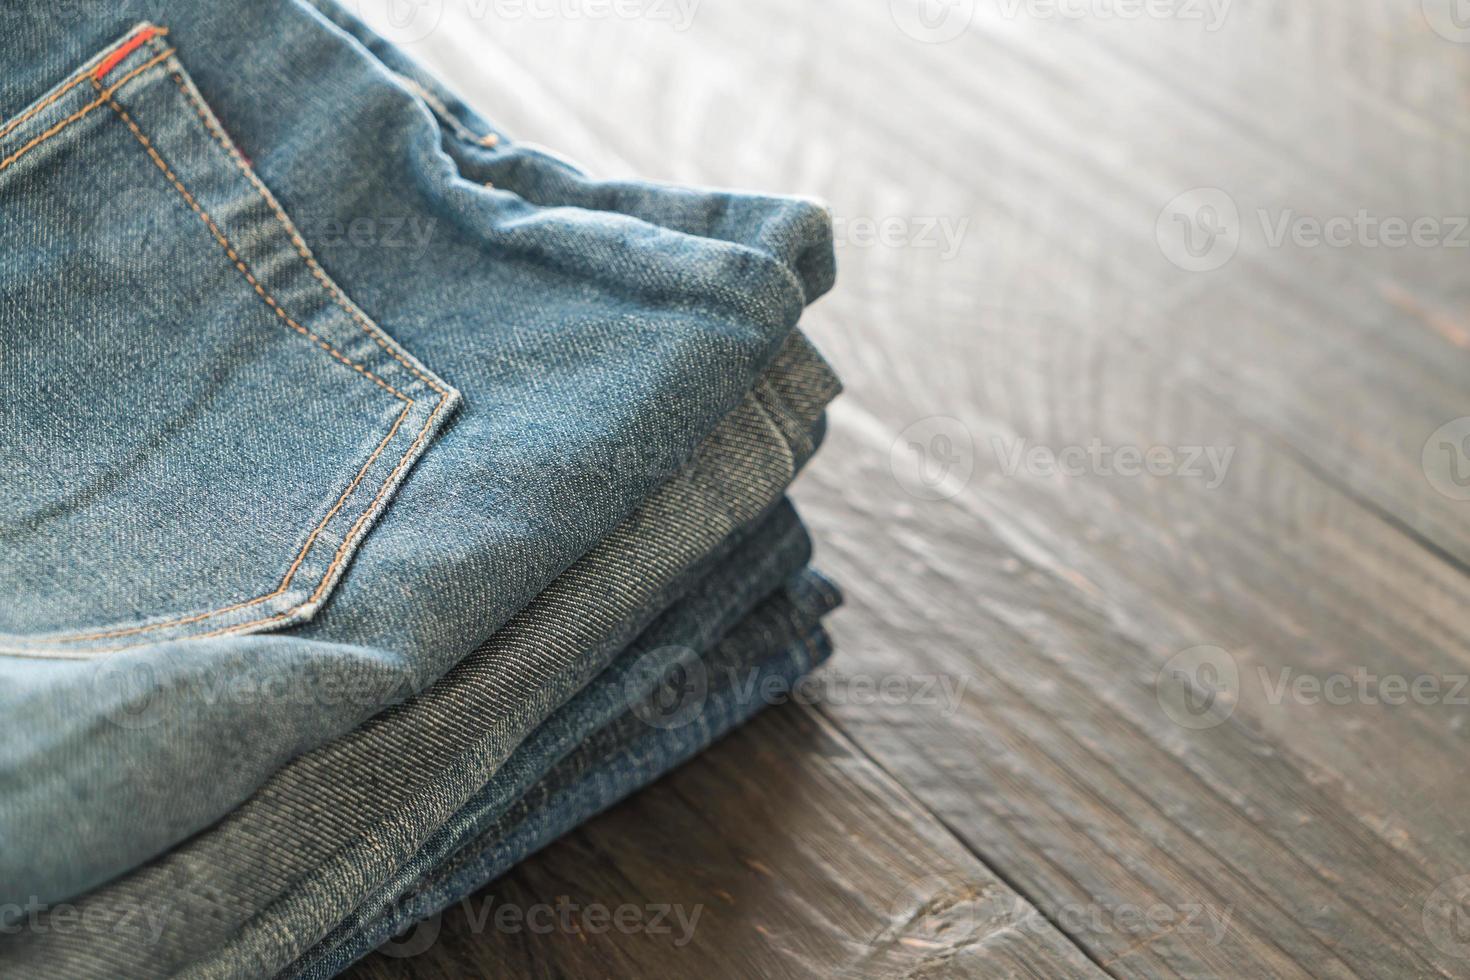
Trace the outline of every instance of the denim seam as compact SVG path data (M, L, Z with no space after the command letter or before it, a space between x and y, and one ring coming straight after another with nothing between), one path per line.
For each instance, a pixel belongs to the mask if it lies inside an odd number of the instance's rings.
M131 71L117 82L107 88L94 100L22 146L0 163L0 171L7 169L31 150L59 134L74 123L79 121L101 105L115 92L140 74L156 65L174 52L173 48L169 48ZM78 80L91 79L95 85L100 85L92 75L84 74ZM46 106L37 107L37 113ZM57 93L58 98L65 93ZM17 120L17 125L25 120Z
M292 328L405 403L395 422L343 493L309 537L278 588L271 593L236 604L185 617L118 630L66 635L39 642L72 642L136 634L170 626L185 625L274 598L285 591L322 530L338 512L359 485L364 475L393 438L416 402L366 369L348 359L328 343L292 319L250 271L218 226L177 177L129 114L106 93L98 97L117 113L155 163L192 209L199 215L228 256L270 308ZM315 601L340 562L345 548L355 535L361 523L359 518L309 601ZM272 617L231 626L201 635L208 637L285 617L295 612L300 606ZM141 644L134 644L91 652L112 652ZM424 425L427 429L438 411L437 407ZM102 93L101 85L94 78L91 83ZM417 440L408 448L410 454L418 444ZM369 512L377 505L376 497Z
M280 888L267 902L242 920L228 939L225 949L233 950L242 937L256 930L267 928L272 916L281 916L280 908L300 899L302 876L292 878L289 886ZM375 812L370 818L370 826L361 828L354 837L335 842L328 855L323 858L323 865L351 859L345 856L362 847L365 840L374 840L393 835L380 830L385 825L391 825L396 819L390 810L385 812ZM694 486L704 493L712 511L718 513L723 504L731 514L727 485L713 481L697 481ZM771 423L765 409L752 400L749 404L774 434L769 449L789 456L793 451L790 442L781 427ZM454 757L455 761L471 757L475 749L466 745ZM205 971L196 960L184 972L190 974ZM325 750L320 749L307 758L321 758ZM523 741L531 732L521 732L518 741ZM227 955L217 950L204 956ZM740 413L738 408L728 416L732 419ZM554 709L545 713L542 720L554 713ZM385 879L392 871L386 871L380 876ZM496 768L504 764L503 758ZM468 791L466 798L474 792Z
M110 48L96 54L70 79L65 82L51 94L26 110L19 116L0 126L0 137L4 137L24 123L52 105L95 72L97 67L108 54L126 44L136 31L131 33L118 41ZM168 33L167 28L155 28L153 36L162 36Z
M50 108L58 100L87 80L88 76L97 73L97 67L111 53L126 44L138 31L134 29L107 48L97 52L54 92L0 127L0 137L7 137L21 124ZM169 32L169 28L154 28L152 37L161 37Z
M347 834L342 815L367 800L336 790L344 769L387 757L381 753L399 739L410 739L417 752L419 734L416 727L403 731L404 718L397 720L398 731L362 741L357 731L341 737L333 755L321 755L315 750L288 765L265 782L241 808L245 816L226 816L223 823L88 897L85 903L111 909L111 903L132 901L133 888L144 888L148 895L166 894L187 909L196 901L208 904L222 900L202 873L201 861L214 868L236 867L235 861L244 861L252 869L229 898L229 915L240 920L219 939L235 952L244 955L242 944L270 935L270 942L289 941L298 956L311 942L279 935L280 924L271 915L296 908L299 901L332 903L337 900L332 894L311 893L305 900L299 890L288 898L276 889L310 888L310 882L297 878L298 871L291 861L257 863L244 843L262 834L260 856L277 847L286 852L302 849L338 856L343 845L331 843L331 835ZM38 940L47 951L35 950L56 966L65 961L80 975L115 976L129 971L117 964L126 962L135 973L148 973L142 964L167 962L169 972L179 971L184 975L228 974L229 967L203 949L187 948L191 941L171 929L167 948L132 950L122 937L95 936L92 941L77 944L59 937ZM620 551L595 563L594 567L614 565L621 580L641 591L640 579L677 574L675 564L687 571L689 560L704 561L694 555L705 547L698 542L718 525L718 519L675 520L680 529L674 539L663 540L667 527L660 516L665 510L677 517L699 509L679 493L656 509L648 524L630 531L626 540L652 563L645 568L638 558L639 571L624 566ZM629 641L617 638L614 627L622 599L611 607L574 581L564 592L582 596L570 605L556 604L555 615L541 629L549 629L569 651L586 650L590 640L571 624L587 619L597 631L609 630L598 642L608 655ZM711 463L716 472L729 466L731 486L746 485L752 494L763 492L746 472L753 464L752 451L765 446L758 456L790 451L764 441L774 434L783 433L790 427L781 424L774 429L753 425L754 416L747 416L737 433L710 443L718 458ZM438 806L445 798L443 790L419 789L408 812L400 811L397 820L369 821L351 831L355 844L345 845L370 866L382 849L396 846L400 833L415 833L413 812L424 806ZM446 718L489 718L511 707L511 698L528 697L533 692L508 678L503 686L486 688L494 697L468 702L445 702ZM508 727L497 735L476 726L473 737L507 740L478 764L493 772L505 760L499 754L523 739L527 733ZM790 340L772 367L778 373L794 371L793 379L805 377L804 343ZM296 809L299 800L305 812L315 812L320 832L296 835L286 814ZM518 658L526 641L535 642L532 629L503 646L504 657ZM491 675L500 672L500 655L484 653L492 659L473 670L488 668ZM802 405L802 412L810 412L809 424L819 416L814 405ZM709 483L701 481L689 491L706 494ZM323 936L332 928L331 921L320 925ZM534 675L540 670L533 661L527 671ZM264 976L269 969L262 965L253 972ZM248 971L241 965L236 972L242 976ZM224 834L236 840L220 843ZM659 598L654 607L665 605L665 598ZM654 594L668 596L660 587ZM15 975L28 975L22 967ZM569 695L556 694L558 702ZM396 717L401 709L389 709ZM304 759L320 760L309 765Z
M269 291L264 288L215 222L187 189L131 116L108 95L102 95L103 99L119 116L144 148L152 160L193 210L199 215L228 256L254 289L274 312L297 332L307 337L335 358L368 378L398 398L412 405L414 400L372 372L351 360L329 343L291 318ZM94 78L93 83L101 91L100 85Z
M389 72L425 104L431 113L449 125L454 134L463 141L481 148L490 149L500 145L500 136L492 132L482 136L478 135L461 121L438 96L414 79L385 66Z
M193 107L206 127L271 209L286 232L296 250L317 280L338 305L385 351L417 378L437 393L444 395L444 389L432 379L426 376L390 347L385 337L365 317L363 313L347 300L326 275L304 241L287 219L279 202L260 180L252 168L222 131L177 70L170 73L175 83Z
M441 863L431 868L404 892L399 901L412 902L457 873L480 855L473 846L503 820L503 815L448 853ZM699 663L704 664L722 659L722 647L745 626L764 625L758 618L786 596L785 587L778 587L774 592L755 603L754 608L720 635L708 641L708 648L699 654ZM547 773L552 774L561 764L599 741L616 740L616 733L626 729L630 718L638 720L631 703L627 709L589 733L546 767ZM767 658L729 658L728 666L736 670L759 669L767 659L777 659L779 653ZM706 697L722 693L731 685L733 675L725 671L713 671L715 684L706 690ZM524 804L537 787L533 786L505 808L507 813ZM789 622L794 624L800 616L793 601L793 609L786 613L786 619L775 625L777 632ZM474 803L473 795L454 817ZM786 644L787 649L804 641L798 639Z
M337 567L344 559L359 531L381 502L385 494L427 434L447 398L447 394L442 388L432 385L440 394L439 402L430 413L414 441L410 444L403 457L388 477L369 506L353 525L313 593L305 603L268 617L233 625L201 634L200 639L239 631L246 628L276 621L289 617L301 608L320 598ZM237 266L262 296L288 323L292 322L262 287L254 279L243 262L237 258L223 235L192 198L187 190L167 166L138 126L124 110L109 98L108 103L117 112L159 167L191 205L205 220ZM309 550L316 536L355 488L361 476L361 472L358 479L354 480L332 511L313 534L307 547L303 549L296 563L288 574L288 578L276 592L268 596L263 596L232 608L238 609L280 594L289 586L289 576L293 575L301 560ZM403 419L415 403L414 399L399 393L366 370L337 354L340 359L387 387L407 403L390 433L365 465L362 472L375 461L381 450L397 431ZM206 617L225 610L217 610L199 618ZM303 332L316 339L314 335L298 327ZM168 624L153 624L149 629ZM402 360L395 352L389 351L397 359ZM278 221L282 217L277 211ZM375 336L379 343L384 342Z
M29 641L37 647L134 635L164 628L182 626L265 602L284 593L325 527L337 515L402 426L417 401L342 354L335 347L295 321L256 278L220 228L186 188L135 121L111 96L121 87L175 53L175 48L167 48L104 89L94 69L89 68L11 125L11 129L43 110L84 80L90 80L98 98L16 152L0 169L104 103L111 107L192 210L197 213L234 264L266 304L290 327L406 404L392 426L303 545L278 587L272 592L220 608L143 625L85 633L74 633ZM286 619L320 598L368 519L377 511L385 495L422 442L450 394L389 347L384 337L334 288L290 224L279 205L212 120L176 70L170 75L215 139L265 201L324 291L387 353L440 396L421 429L372 501L351 527L313 592L304 602L276 614L200 634L202 639ZM88 654L110 653L148 644L144 642L90 650ZM19 652L42 657L60 654L28 648Z

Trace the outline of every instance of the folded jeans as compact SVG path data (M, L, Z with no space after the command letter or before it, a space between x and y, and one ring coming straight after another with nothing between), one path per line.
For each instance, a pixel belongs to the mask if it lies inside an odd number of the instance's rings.
M0 383L8 392L0 417L0 687L0 903L56 900L96 886L198 832L259 789L283 765L355 728L408 686L421 690L475 650L630 515L747 397L788 338L802 309L831 283L831 233L826 213L812 202L594 180L514 140L469 140L338 20L295 0L147 4L159 22L140 25L134 3L81 6L26 0L6 8L13 29L0 36L0 190L6 201L0 252ZM318 690L385 691L384 699L331 696L240 704L236 697L200 697L162 724L129 726L157 693L207 689L218 678ZM114 679L147 673L145 690Z
M420 920L426 920L487 884L551 841L682 763L764 707L790 698L798 681L831 653L829 642L818 622L840 599L822 577L808 571L797 577L706 651L675 656L697 679L680 678L671 714L634 698L623 698L622 713L594 731L579 728L571 751L557 751L558 725L532 738L516 753L526 781L504 786L499 776L475 799L452 836L462 842L452 853L442 853L395 894L363 907L284 972L279 980L325 980ZM662 638L627 662L627 671L610 670L590 685L587 696L611 699L624 694Z
M803 424L819 431L820 410L837 386L819 356L798 336L790 340L753 397L720 425L690 466L655 492L618 530L569 570L489 642L425 692L283 768L256 795L211 829L123 878L74 902L82 914L101 924L132 920L140 909L166 912L167 924L158 937L101 928L79 934L28 931L0 941L0 971L8 975L129 976L168 975L228 947L246 948L258 959L220 966L212 975L250 976L279 969L332 928L483 784L528 732L585 683L671 599L680 582L771 506L816 445L810 435L788 442ZM380 760L407 758L415 764L384 767Z

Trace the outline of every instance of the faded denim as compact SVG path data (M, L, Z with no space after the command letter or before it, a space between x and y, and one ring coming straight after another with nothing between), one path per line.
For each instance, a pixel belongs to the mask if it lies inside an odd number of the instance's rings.
M669 614L574 701L537 730L487 786L399 873L393 891L385 889L281 975L281 980L326 980L412 924L430 917L487 884L548 843L672 769L766 706L768 697L789 695L795 682L830 655L830 645L818 621L841 600L833 585L808 570L766 601L716 643L701 641L696 630ZM649 664L663 653L665 665L695 658L698 683L689 684L672 698L673 715L649 709Z
M762 527L644 632L572 700L543 723L476 792L333 931L334 936L350 932L380 909L392 904L421 877L473 837L501 811L525 794L559 759L573 753L584 740L632 709L633 704L650 696L666 672L712 651L723 637L805 563L809 556L810 542L790 506L784 504L762 523Z
M490 779L525 734L579 689L681 591L729 550L780 494L816 443L810 435L796 438L800 424L813 425L836 386L821 360L798 338L789 343L748 404L725 420L687 468L655 492L614 534L578 562L479 650L426 692L283 768L256 795L214 827L168 854L73 903L96 927L80 934L31 929L0 941L0 972L9 977L84 977L189 975L250 977L280 969L334 927ZM143 934L131 927L142 914L162 917L157 934Z
M0 492L0 902L68 897L140 864L235 809L286 763L353 729L388 703L429 687L628 518L745 400L790 335L802 308L832 283L828 215L812 202L592 180L503 136L374 56L348 18L292 2L9 3L0 55L0 300ZM239 699L195 696L221 680L298 692L241 707ZM538 690L521 726L566 695ZM356 222L380 236L369 246L333 230ZM151 724L155 704L189 706ZM389 248L390 231L413 245Z

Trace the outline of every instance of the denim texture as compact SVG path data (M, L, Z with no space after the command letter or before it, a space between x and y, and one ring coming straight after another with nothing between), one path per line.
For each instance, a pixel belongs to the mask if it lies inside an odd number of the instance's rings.
M766 706L768 697L787 695L796 681L829 656L831 646L817 622L841 600L834 587L810 570L797 577L718 641L697 648L699 683L685 687L670 723L649 723L658 713L644 709L654 694L647 684L648 673L640 670L669 638L699 643L692 635L679 635L673 622L663 637L643 640L600 677L569 708L586 706L589 710L559 712L519 749L507 765L400 874L403 886L359 907L350 918L279 976L280 980L326 980L412 924L428 918L474 892L556 838L663 775ZM674 661L689 658L689 646L665 646Z
M789 339L802 307L831 286L832 256L829 216L811 201L592 180L538 150L520 146L428 87L343 13L290 0L65 4L28 0L8 5L0 91L0 381L11 395L0 408L0 594L0 902L69 897L157 855L240 805L280 768L432 683L508 623L576 561L616 531L723 423L751 408L752 389ZM511 703L509 728L526 729L566 693L538 689ZM220 686L291 689L293 697L217 697ZM157 724L156 707L188 703ZM343 228L375 233L370 245Z
M809 434L791 446L785 434L815 423L836 385L822 361L798 338L789 343L749 406L727 418L688 468L656 491L622 527L574 566L492 639L430 690L277 772L262 790L218 825L116 882L79 899L75 905L100 926L83 934L26 931L0 942L0 974L19 976L164 976L248 932L280 945L272 970L288 961L340 920L490 777L524 735L578 689L726 548L774 502L816 444ZM157 935L116 928L141 912L162 919ZM251 976L263 971L242 965L232 974L225 959L211 975Z
M697 563L716 555L722 540L775 501L813 451L822 431L820 411L837 389L834 376L815 352L796 334L745 403L720 424L689 465L661 487L613 533L546 590L481 649L477 661L498 686L516 685L516 693L501 694L500 712L489 741L494 754L506 750L561 700L583 682L663 606L662 592ZM178 785L176 773L157 774L135 762L131 752L135 737L154 743L187 736L201 713L255 708L309 710L316 701L332 696L373 704L388 699L392 684L405 685L404 679L391 674L367 688L328 690L299 686L288 674L284 683L268 662L261 666L258 683L238 690L231 676L202 675L195 685L163 691L154 689L93 738L116 746L116 756L129 762L132 780L156 782L146 790L163 795ZM87 862L118 861L118 849L130 841L105 841L95 852L77 851L68 839L46 834L44 786L33 786L36 837L43 854L77 872ZM185 879L208 892L221 868L251 867L263 874L264 858L243 853L249 845L243 841L226 847L234 857L199 861ZM328 792L312 785L311 779L334 780L346 761L325 761L309 769L288 799L301 805ZM238 816L232 825L249 828L274 819L277 806L252 819ZM12 854L12 863L34 858L35 854ZM448 747L452 734L440 733ZM6 944L0 936L0 960Z
M686 661L709 654L729 631L809 558L809 544L792 510L784 504L763 523L764 527L651 626L574 699L541 725L470 799L426 839L422 846L332 931L335 936L350 932L413 886L415 881L450 855L529 789L560 759L574 752L582 741L631 710L632 704L649 695L667 671L682 669Z

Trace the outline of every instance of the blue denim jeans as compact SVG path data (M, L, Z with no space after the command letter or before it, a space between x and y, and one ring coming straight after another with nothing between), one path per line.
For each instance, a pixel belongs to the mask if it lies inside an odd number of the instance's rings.
M789 695L794 683L830 654L829 641L817 622L840 601L834 587L810 570L796 577L717 642L695 652L677 641L700 642L678 619L666 617L575 700L541 727L499 774L397 875L391 889L384 889L281 975L282 979L317 980L330 977L416 922L427 919L485 885L546 844L670 770L770 703ZM661 674L647 669L662 650L667 656L663 665L683 669L673 701L650 707L658 693L646 681Z
M520 145L420 80L341 10L289 0L67 4L27 0L9 5L0 47L0 236L0 495L0 888L0 902L57 899L95 886L159 854L237 808L276 771L442 677L614 531L747 401L789 339L802 308L832 284L829 217L810 201L593 180L540 151ZM239 689L292 692L241 699Z
M816 446L813 438L787 443L797 418L814 419L821 403L803 395L826 371L799 348L783 351L771 376L758 387L768 411L732 414L696 456L695 464L658 489L617 532L577 563L485 645L429 690L280 770L254 797L212 828L120 880L75 901L73 908L92 927L86 931L26 930L0 941L0 972L9 977L162 976L185 968L244 978L272 971L297 956L338 923L495 773L523 735L584 684L655 615L737 546L742 553L729 563L744 573L782 557L774 542L785 507L746 545L750 526L781 492L795 467Z

